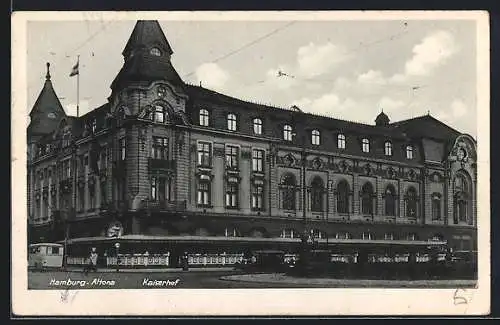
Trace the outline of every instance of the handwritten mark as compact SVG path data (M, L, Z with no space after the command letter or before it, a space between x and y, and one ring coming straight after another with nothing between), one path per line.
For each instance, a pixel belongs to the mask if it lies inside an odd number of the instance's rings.
M60 297L61 302L66 303L72 303L77 294L77 291L76 291L72 294L71 295L68 287L67 289L61 292L61 299Z
M457 288L454 293L453 297L454 303L454 305L468 304L469 302L469 301L466 297L467 291L468 290L464 289Z

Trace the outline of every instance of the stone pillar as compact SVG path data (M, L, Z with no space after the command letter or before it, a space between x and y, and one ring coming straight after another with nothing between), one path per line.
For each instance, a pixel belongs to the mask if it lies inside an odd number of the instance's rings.
M177 144L171 148L176 148L177 156L171 155L176 161L176 173L175 192L177 196L175 200L184 201L189 201L190 194L189 196L190 185L195 183L190 177L190 151L189 140L190 136L188 132L189 131L179 130L177 132Z
M239 201L239 207L243 213L251 213L251 206L250 202L251 194L251 182L250 178L251 174L251 148L243 147L241 149L239 164L240 163L239 167L241 180L240 182Z
M376 203L377 201L376 215L385 215L384 203L383 196L385 190L383 181L381 176L377 176L376 179Z
M212 183L212 204L214 208L214 212L218 212L221 213L225 211L225 148L223 143L214 143L213 154L213 166L212 170L214 175Z
M353 214L358 215L360 214L360 198L359 194L360 190L359 179L359 175L356 171L353 174L353 197L352 195L353 205L354 209Z

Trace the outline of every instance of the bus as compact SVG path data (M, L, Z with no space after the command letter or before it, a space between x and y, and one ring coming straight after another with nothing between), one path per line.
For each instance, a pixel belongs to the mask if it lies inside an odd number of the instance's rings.
M52 243L37 243L35 244L30 244L29 247L28 263L28 267L32 269L38 270L50 268L62 268L63 265L64 247L62 244Z

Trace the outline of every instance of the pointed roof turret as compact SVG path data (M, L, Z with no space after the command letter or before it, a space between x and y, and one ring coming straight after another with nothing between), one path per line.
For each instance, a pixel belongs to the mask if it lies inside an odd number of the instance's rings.
M375 122L377 126L384 126L388 125L390 121L388 116L382 110L380 114L376 117Z
M136 24L128 41L122 53L125 61L122 68L114 80L111 85L112 90L122 87L126 87L129 83L146 82L150 82L160 80L169 81L174 87L184 88L184 83L172 65L170 58L173 52L158 22L139 20Z
M169 56L174 53L173 52L170 45L161 28L160 24L155 20L139 20L136 24L128 41L122 53L125 58L129 57L130 54L139 49L147 49L155 47L164 52Z
M50 63L47 63L46 79L43 87L34 105L29 114L31 119L30 124L27 131L31 134L49 134L56 128L59 122L66 114L52 85L50 71Z

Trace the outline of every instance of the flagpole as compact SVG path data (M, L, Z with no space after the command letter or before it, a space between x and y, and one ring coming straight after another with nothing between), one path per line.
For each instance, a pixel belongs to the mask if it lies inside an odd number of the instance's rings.
M77 55L77 65L78 69L77 74L77 117L79 117L79 77L80 75L79 70L80 72L79 63L79 56L81 55Z

